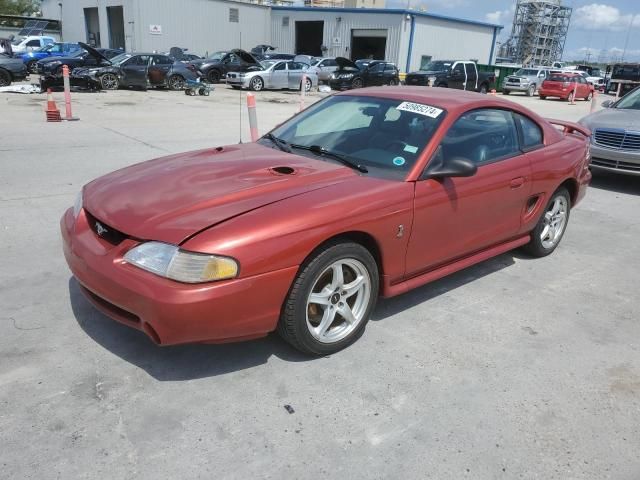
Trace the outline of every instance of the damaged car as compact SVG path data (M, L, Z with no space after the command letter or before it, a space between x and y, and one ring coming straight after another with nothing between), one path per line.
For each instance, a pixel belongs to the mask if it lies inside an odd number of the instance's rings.
M189 63L195 67L203 78L210 83L218 83L225 78L228 72L245 72L254 69L260 69L262 68L258 60L252 54L240 49L236 49L229 51L219 51L202 60L197 60Z
M374 60L370 61L360 67L357 63L343 57L337 57L335 61L338 67L329 78L329 84L332 89L337 90L343 90L373 86L392 85L399 85L399 72L397 67L392 63L384 61Z
M64 65L68 65L70 73L74 68L87 67L110 66L110 59L124 52L119 49L96 49L84 43L78 42L82 49L75 52L70 55L61 57L51 57L40 60L36 63L35 70L39 75L62 75Z
M0 56L0 87L9 86L14 81L24 80L28 75L27 67L20 59L12 58L6 54L2 53Z
M313 71L309 70L309 65L301 62L264 60L260 62L261 68L245 72L229 72L227 75L227 84L236 89L247 88L255 91L259 91L265 89L288 89L299 90L302 88L303 76L305 76L304 85L306 91L310 91L313 87L318 85L318 75Z
M98 83L103 90L116 90L120 88L139 88L144 89L156 87L168 88L172 90L179 90L183 89L187 81L195 81L200 77L194 66L177 61L168 56L151 53L123 53L111 59L110 65L96 68L81 68L75 69L72 76L74 81L85 79L89 82Z

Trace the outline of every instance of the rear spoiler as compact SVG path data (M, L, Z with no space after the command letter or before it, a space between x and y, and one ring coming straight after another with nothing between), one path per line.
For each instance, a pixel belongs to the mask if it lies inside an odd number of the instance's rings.
M546 120L550 123L555 126L555 125L563 127L563 133L568 134L579 133L588 138L591 136L591 131L584 126L573 122L561 120L551 119L547 118Z

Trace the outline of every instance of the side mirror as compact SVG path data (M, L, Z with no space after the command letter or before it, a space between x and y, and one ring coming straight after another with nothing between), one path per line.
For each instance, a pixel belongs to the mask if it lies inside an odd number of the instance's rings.
M610 100L606 100L600 105L604 108L610 108L614 102L615 101Z
M475 175L477 171L477 165L469 159L461 157L455 157L444 161L441 156L437 155L429 164L420 179L455 177L469 177Z

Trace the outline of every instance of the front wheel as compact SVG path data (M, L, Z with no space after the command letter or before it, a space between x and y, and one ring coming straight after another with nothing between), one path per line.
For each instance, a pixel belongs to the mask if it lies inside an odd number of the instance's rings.
M353 343L363 332L376 302L379 286L378 268L374 259L369 251L360 244L350 243L331 243L302 266L289 292L283 308L277 330L286 342L305 353L315 355L326 355L334 353Z
M249 88L254 91L259 91L263 90L264 86L264 82L262 78L260 77L254 77L250 82Z
M170 90L182 90L185 86L185 79L180 75L172 75L168 80L168 85Z
M571 201L569 193L566 188L561 187L553 194L546 207L543 214L531 234L531 241L523 247L526 252L535 257L541 257L549 255L556 249L564 234L569 218L571 205Z
M509 95L510 93L510 91L505 89L503 89L503 95Z
M356 89L364 87L363 86L363 81L361 78L357 78L353 80L352 84L352 88Z
M7 71L3 69L0 69L0 87L7 86L11 84L12 79L11 74Z
M100 82L103 89L108 90L117 90L119 87L119 79L115 74L111 73L106 73L100 77Z
M26 67L29 73L36 74L37 72L37 60L32 60L28 62L27 61Z
M539 99L541 100L545 100L547 97L544 95L539 95Z
M530 97L534 96L536 90L536 86L535 85L531 85L528 89L526 93L526 95Z
M485 84L484 84L480 86L479 93L483 94L487 94L488 90L488 86Z
M207 73L207 78L208 82L214 84L219 83L220 79L220 73L216 70L212 70Z

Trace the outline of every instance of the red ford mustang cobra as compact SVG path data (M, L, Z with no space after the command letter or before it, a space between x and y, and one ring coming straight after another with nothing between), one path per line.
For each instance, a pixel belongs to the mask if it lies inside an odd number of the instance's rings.
M491 96L453 90L401 87L358 90L325 98L267 134L256 143L215 148L161 158L116 171L87 184L61 221L65 258L89 300L107 316L144 332L159 345L193 342L222 342L260 337L276 329L291 345L310 354L323 355L338 351L356 340L363 332L378 296L393 296L522 245L533 257L553 253L565 232L571 208L583 198L589 181L589 130L573 123L545 120L517 104Z

